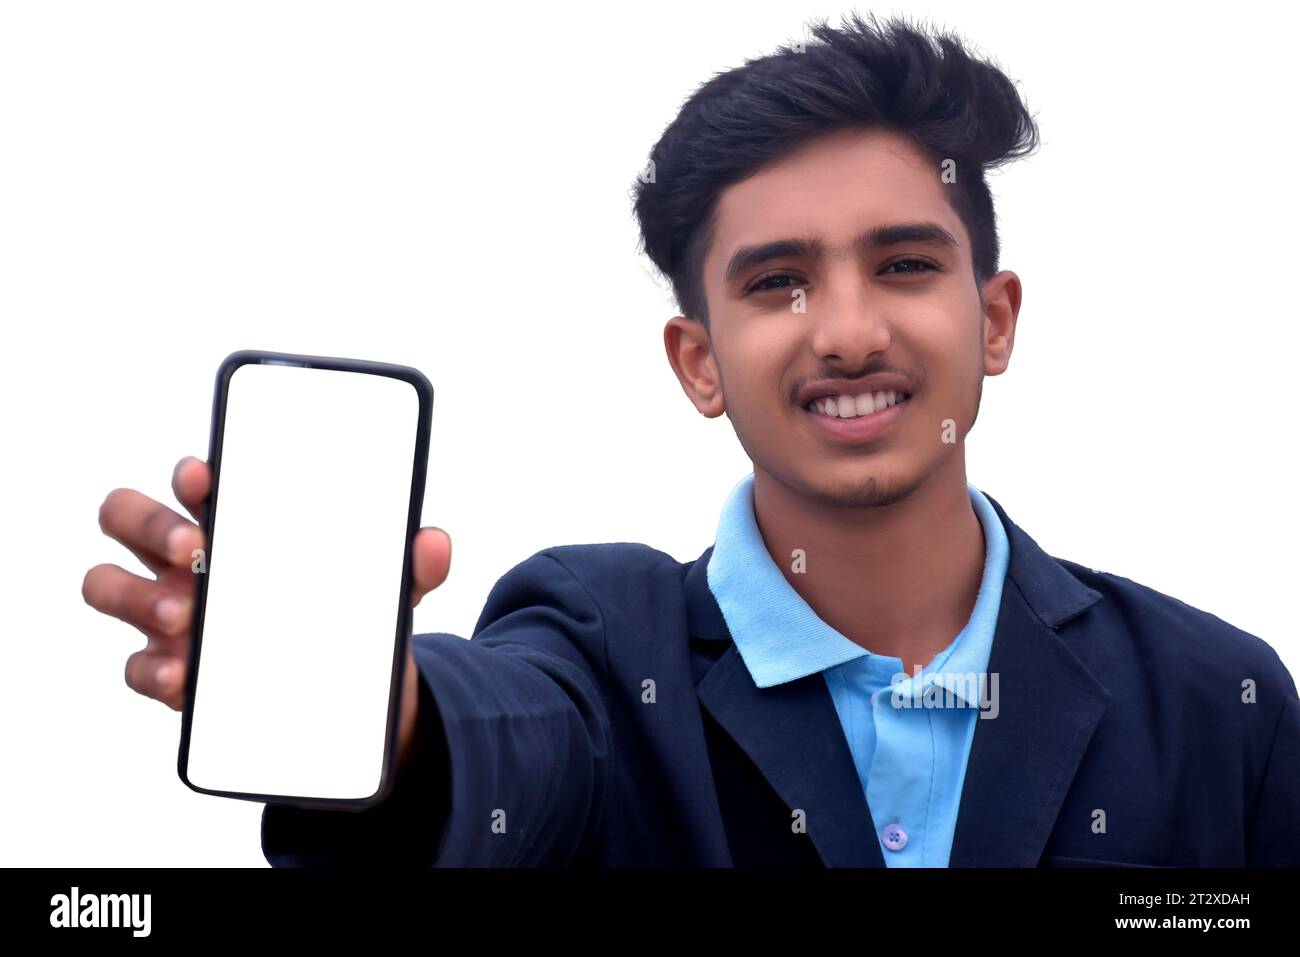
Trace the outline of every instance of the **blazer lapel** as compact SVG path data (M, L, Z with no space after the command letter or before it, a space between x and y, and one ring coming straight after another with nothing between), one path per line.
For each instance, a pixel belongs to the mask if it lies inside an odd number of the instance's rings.
M1007 530L1011 553L988 670L998 676L996 717L977 719L960 802L949 867L1033 867L1038 863L1063 801L1110 696L1055 631L1103 597L1077 580L1009 519L999 503L987 495ZM739 654L706 580L712 545L688 569L684 582L690 637L726 642L726 647L697 683L698 700L736 741L787 805L805 811L808 834L826 866L885 866L874 825L832 698L821 673L766 689L758 689Z
M1086 669L1055 630L1102 599L1100 593L1082 584L1009 520L1001 506L988 496L1009 534L1010 558L988 670L998 681L996 716L977 720L959 807L949 867L1033 867L1038 863L1069 788L1097 724L1105 710L1111 694Z
M688 570L685 585L691 637L725 641L727 645L696 686L699 701L744 751L788 807L803 810L808 835L826 866L884 867L883 858L862 787L832 699L821 673L761 690L753 681L726 627L725 620L707 584L707 566L712 546Z

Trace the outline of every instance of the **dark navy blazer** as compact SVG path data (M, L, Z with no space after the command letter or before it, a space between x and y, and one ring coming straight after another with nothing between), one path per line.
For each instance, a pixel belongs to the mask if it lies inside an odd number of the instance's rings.
M759 690L739 656L705 578L710 551L688 564L641 543L549 547L515 566L494 585L470 640L440 632L413 636L421 699L415 755L387 802L363 812L266 805L262 821L262 853L275 867L355 864L653 866L885 866L863 790L822 673ZM1300 704L1293 679L1271 646L1217 618L1132 581L1049 556L991 500L1009 533L1010 561L989 667L999 678L997 717L977 720L949 866L1300 866Z

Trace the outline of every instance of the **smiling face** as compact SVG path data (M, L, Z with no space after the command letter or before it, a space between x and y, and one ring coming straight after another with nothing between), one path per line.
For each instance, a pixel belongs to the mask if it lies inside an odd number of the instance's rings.
M682 385L703 415L727 414L754 466L804 496L832 505L888 504L910 494L945 464L961 465L961 444L977 416L983 376L1002 373L1009 359L1020 298L1019 279L1005 270L985 283L983 306L973 273L970 237L947 197L940 167L907 137L889 131L856 129L824 135L719 195L714 236L703 261L702 283L709 307L710 333L695 321L674 316L665 329L665 345Z

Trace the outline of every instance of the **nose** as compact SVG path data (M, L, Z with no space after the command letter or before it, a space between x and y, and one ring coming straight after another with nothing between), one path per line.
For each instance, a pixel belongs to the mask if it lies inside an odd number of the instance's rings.
M810 346L820 360L829 362L837 360L853 368L862 367L874 354L885 352L892 343L892 329L879 298L872 295L867 279L859 275L832 277L815 305L810 302L807 307Z

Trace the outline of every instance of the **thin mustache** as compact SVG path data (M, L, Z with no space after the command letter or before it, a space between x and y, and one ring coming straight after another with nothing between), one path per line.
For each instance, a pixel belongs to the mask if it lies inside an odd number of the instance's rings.
M856 375L842 373L825 375L810 380L797 386L794 391L794 395L798 396L804 389L813 387L823 382L841 380L860 381L877 374L887 374L899 376L913 385L919 391L923 384L922 376L910 374L899 369L890 367L870 369Z

